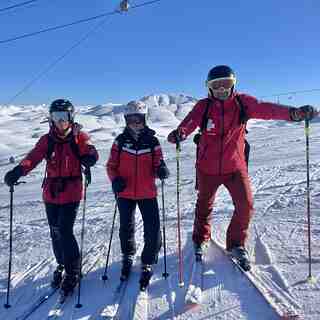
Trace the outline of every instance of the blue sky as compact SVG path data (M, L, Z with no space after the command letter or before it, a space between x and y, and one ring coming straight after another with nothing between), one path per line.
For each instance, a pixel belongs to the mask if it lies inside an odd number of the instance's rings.
M149 94L166 93L184 93L199 98L207 95L204 83L208 70L216 64L228 64L236 71L238 79L237 89L259 97L266 96L266 100L277 100L269 95L285 92L319 88L320 61L319 24L320 3L316 0L292 1L284 0L252 1L214 1L210 0L186 1L163 0L155 4L130 11L126 14L114 15L107 18L106 23L25 92L14 100L12 104L31 103L47 103L58 97L70 98L75 104L94 104L110 102L123 103ZM90 22L0 45L1 59L1 79L0 104L5 104L31 80L51 63L63 54L101 20ZM0 40L45 28L74 21L114 10L120 1L38 0L29 6L0 13L1 25ZM320 90L313 93L300 94L280 97L280 102L288 104L300 104L309 103L320 105ZM9 1L1 0L0 9L24 1L20 0ZM134 0L131 5L140 4L146 0Z

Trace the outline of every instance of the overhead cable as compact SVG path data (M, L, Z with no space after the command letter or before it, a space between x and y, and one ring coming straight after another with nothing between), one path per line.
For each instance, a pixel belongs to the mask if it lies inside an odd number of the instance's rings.
M46 67L40 72L36 75L20 90L13 96L12 96L6 104L7 105L11 104L14 100L25 92L37 81L41 78L43 77L61 61L68 55L85 40L100 27L102 27L105 23L108 17L105 17L105 18L86 33L77 41L70 47L61 55L53 61ZM162 0L158 0L156 1L151 1L135 6L135 8L140 7L144 5L151 4ZM117 11L118 14L121 11Z
M277 97L284 96L293 95L303 93L320 92L320 88L316 89L311 89L305 90L293 91L280 93L276 94L261 96L261 98L273 97Z
M55 59L50 63L41 71L37 74L29 81L25 84L25 86L14 95L9 100L5 105L10 105L16 98L20 96L25 92L37 81L41 78L42 78L61 61L83 42L95 31L100 27L106 23L107 17L102 21L100 22L94 27L90 30L71 46L61 55Z
M0 40L0 44L2 44L19 40L25 38L34 36L40 34L65 28L75 25L87 22L109 16L117 14L122 13L119 9L113 11L104 13L102 14L87 18L78 20L73 22L44 29L38 31L17 36L3 40ZM163 0L152 0L154 1L149 1L130 7L130 10L142 7L148 5L154 4L154 3L162 1Z
M16 8L28 5L29 4L37 1L39 0L31 0L27 1L13 5L3 8L0 8L0 13L6 11Z

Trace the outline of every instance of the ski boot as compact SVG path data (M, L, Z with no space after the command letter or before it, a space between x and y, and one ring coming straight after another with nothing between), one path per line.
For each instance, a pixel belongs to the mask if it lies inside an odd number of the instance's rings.
M140 291L145 291L149 284L151 278L153 274L152 268L151 265L143 265L139 283L140 283Z
M53 278L51 282L51 287L54 288L59 288L61 284L62 280L62 275L64 270L64 266L60 264L59 264L53 274Z
M127 256L123 258L122 265L120 280L122 281L126 281L128 278L130 274L132 268L133 262L133 261L132 257Z
M208 247L209 245L209 241L204 241L206 242L198 243L194 243L195 260L198 262L202 262L203 255Z
M67 296L72 294L74 289L78 283L79 281L79 275L77 274L65 274L65 275L61 283L61 291L62 295Z
M245 271L249 271L251 268L251 266L248 253L246 249L242 246L236 246L238 247L233 247L231 250L231 255L237 262L241 268Z

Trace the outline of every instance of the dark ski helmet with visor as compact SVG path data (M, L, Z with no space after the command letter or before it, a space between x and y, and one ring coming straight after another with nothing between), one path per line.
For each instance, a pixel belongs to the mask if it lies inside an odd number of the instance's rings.
M73 123L74 119L75 108L74 107L70 101L65 99L57 99L52 102L49 109L50 116L50 120L54 122L64 121L68 121L72 123Z
M236 81L236 77L234 72L229 66L223 65L218 65L211 69L208 74L206 82L206 86L208 87L209 95L216 98L220 100L226 100L233 92Z

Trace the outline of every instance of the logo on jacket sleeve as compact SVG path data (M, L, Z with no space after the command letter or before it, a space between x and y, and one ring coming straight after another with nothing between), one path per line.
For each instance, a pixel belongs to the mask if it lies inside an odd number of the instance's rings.
M209 131L214 129L215 128L215 124L213 123L212 119L208 119L206 130Z

